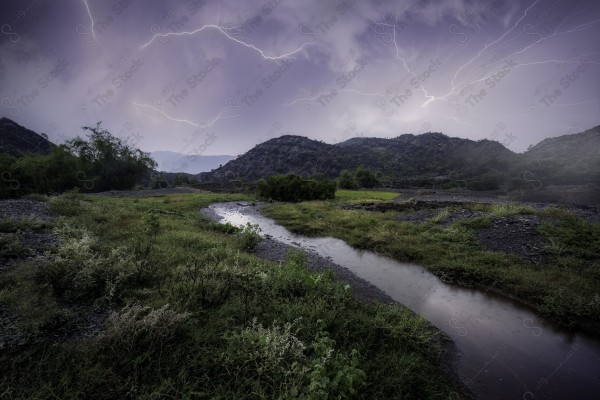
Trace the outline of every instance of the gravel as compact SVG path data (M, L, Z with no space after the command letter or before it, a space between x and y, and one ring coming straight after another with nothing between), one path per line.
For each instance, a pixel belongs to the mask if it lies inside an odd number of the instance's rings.
M48 203L24 199L19 199L17 200L4 200L0 201L0 219L4 218L17 220L24 219L31 219L43 221L48 221L52 219L49 211L49 207Z
M505 217L500 217L494 218L492 226L480 229L477 233L477 237L484 248L490 251L508 253L518 255L527 259L531 262L536 264L542 261L542 258L547 255L546 250L547 244L545 239L538 233L537 228L542 218L532 215L521 215L523 216Z

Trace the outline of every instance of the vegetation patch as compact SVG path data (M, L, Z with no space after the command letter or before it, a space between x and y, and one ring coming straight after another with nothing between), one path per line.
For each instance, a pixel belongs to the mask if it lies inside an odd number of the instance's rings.
M335 195L336 182L323 178L304 178L300 176L291 174L292 175L277 175L257 181L257 188L259 197L272 200L292 202L297 202L311 200L320 200L333 199Z
M424 221L398 220L403 215L391 210L384 213L366 211L362 209L346 209L333 202L307 202L296 204L274 204L263 210L266 214L295 233L313 236L333 236L344 240L353 247L377 252L405 262L414 262L426 267L445 281L471 287L494 285L496 289L532 305L543 315L567 327L582 327L597 332L600 325L599 293L600 289L600 224L587 222L566 211L558 210L537 211L519 204L489 204L461 205L461 209L469 209L473 218L460 219L448 224L443 221L452 221L452 212L447 208L431 210ZM508 246L493 249L480 244L481 235L492 235L489 240ZM518 241L509 246L506 241L519 232L523 233ZM505 238L495 236L494 226L504 229ZM528 257L523 251L532 251L531 256L542 253L543 257ZM518 247L520 256L511 254ZM523 250L524 244L531 247Z
M98 398L156 398L160 397L222 399L237 398L445 398L461 390L439 369L442 357L441 334L421 318L401 306L369 306L354 300L348 287L337 282L332 273L308 273L304 253L293 252L279 265L257 258L240 243L244 230L208 221L199 214L200 208L214 202L253 200L246 195L206 194L171 195L165 198L117 198L101 196L80 197L77 193L51 199L61 216L55 230L61 237L61 245L54 253L19 262L13 269L0 275L0 303L11 318L11 340L3 344L0 368L0 385L4 398ZM57 334L59 328L69 332Z

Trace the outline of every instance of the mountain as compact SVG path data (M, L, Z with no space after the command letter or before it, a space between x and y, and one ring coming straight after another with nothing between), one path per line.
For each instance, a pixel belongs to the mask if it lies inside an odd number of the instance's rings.
M210 155L206 156L200 155L189 155L168 151L156 151L150 153L151 157L158 163L157 169L160 171L171 172L182 172L192 174L197 174L203 172L210 171L234 159L234 156L224 155Z
M428 179L439 177L479 177L487 175L494 176L502 175L519 156L498 143L486 140L478 141L448 137L440 133L426 133L421 135L406 134L392 139L357 137L335 145L329 144L299 136L286 135L261 143L240 157L209 173L199 174L198 178L204 182L242 179L250 181L276 174L293 173L303 175L312 175L319 174L332 178L337 177L344 168L351 170L361 165L375 171L377 175L394 181Z
M48 154L55 145L49 141L44 134L41 135L23 127L11 120L6 118L0 118L0 153L7 153L19 157L29 153Z
M549 184L567 185L572 184L600 184L600 126L584 131L584 132L545 139L523 154L520 161L520 169L530 171L536 179L540 179Z

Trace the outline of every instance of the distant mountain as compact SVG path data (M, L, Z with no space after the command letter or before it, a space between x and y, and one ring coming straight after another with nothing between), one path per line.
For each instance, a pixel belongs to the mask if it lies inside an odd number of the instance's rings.
M7 153L19 157L29 153L48 154L55 145L49 141L43 134L41 135L23 127L11 120L6 118L0 118L0 153Z
M330 178L337 177L343 169L353 169L362 165L375 171L381 177L395 181L400 180L429 179L442 176L447 179L488 175L502 175L519 156L498 143L486 140L480 141L448 137L440 133L427 133L420 135L406 134L393 139L373 138L353 138L339 144L331 145L299 136L282 136L260 144L236 159L209 173L198 174L201 181L216 181L242 179L250 181L276 174L294 173L304 175L321 174Z
M151 156L158 164L157 170L168 172L181 172L193 174L210 171L219 167L234 159L234 156L224 155L189 155L168 151L156 151L150 153Z

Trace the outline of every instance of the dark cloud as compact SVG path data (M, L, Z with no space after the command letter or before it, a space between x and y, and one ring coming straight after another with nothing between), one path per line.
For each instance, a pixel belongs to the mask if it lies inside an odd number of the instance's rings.
M0 6L2 30L0 37L0 114L60 141L81 133L80 127L101 120L112 132L132 139L144 150L169 150L190 153L239 154L259 142L282 134L298 134L332 143L356 134L391 137L408 132L440 131L450 135L478 139L494 137L518 152L544 138L599 124L600 8L593 1L485 1L441 0L398 2L349 0L300 2L289 0L228 1L89 0L82 1L33 0L3 2ZM210 146L204 145L209 134L212 138Z

